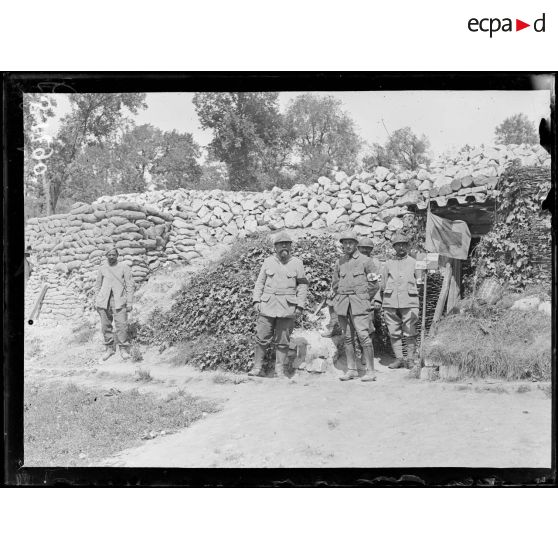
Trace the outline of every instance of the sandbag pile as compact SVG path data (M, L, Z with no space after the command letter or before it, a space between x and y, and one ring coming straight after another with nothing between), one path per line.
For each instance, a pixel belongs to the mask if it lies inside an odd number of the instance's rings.
M141 282L160 265L160 258L168 241L174 217L156 208L122 201L115 203L74 204L69 214L29 219L26 228L26 241L32 248L34 271L28 284L27 299L34 300L33 294L45 283L51 286L44 301L41 315L67 318L71 307L77 313L89 308L98 268L108 248L114 246L118 248L122 260L129 263L135 281Z
M134 279L140 283L165 262L189 263L211 254L215 245L228 243L256 232L308 228L334 231L353 226L357 234L371 238L377 244L381 244L398 230L411 224L414 218L408 206L425 207L429 198L444 206L452 196L463 204L472 199L480 202L497 192L498 178L513 160L519 159L522 164L549 167L551 158L540 146L498 146L481 149L465 149L416 170L399 172L383 167L349 176L341 171L320 178L311 185L297 184L287 191L277 188L263 192L200 191L194 190L153 191L101 197L91 205L80 203L73 205L70 213L29 220L26 228L27 241L32 247L39 273L32 275L28 293L33 293L39 279L52 281L60 293L67 288L80 302L82 311L90 300L97 269L108 246L116 245L123 259L131 265ZM50 294L45 301L45 314L65 316L62 300L56 302ZM73 306L72 297L64 294L65 306Z

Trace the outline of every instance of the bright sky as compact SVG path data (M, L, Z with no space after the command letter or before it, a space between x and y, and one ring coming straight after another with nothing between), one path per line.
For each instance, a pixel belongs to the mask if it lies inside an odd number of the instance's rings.
M523 113L538 126L540 118L549 117L550 92L543 90L533 91L403 91L315 92L319 95L333 95L341 100L345 109L352 117L356 124L358 133L368 143L384 143L387 139L386 127L390 133L408 125L418 135L425 134L430 141L431 150L434 155L468 144L474 146L494 143L494 128L512 114ZM148 107L134 118L138 125L148 123L163 130L175 129L181 132L190 132L200 145L205 146L212 140L211 131L201 130L192 101L194 93L148 93L146 99ZM59 94L57 114L48 130L52 133L57 129L59 118L68 111L70 106L66 95ZM289 101L302 92L282 92L279 96L281 111L285 109Z

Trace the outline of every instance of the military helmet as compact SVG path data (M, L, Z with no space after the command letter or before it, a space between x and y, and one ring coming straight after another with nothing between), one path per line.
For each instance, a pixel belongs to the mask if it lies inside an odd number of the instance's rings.
M398 232L392 237L391 242L392 244L401 243L409 243L409 238L401 232Z
M374 244L370 238L366 237L361 237L358 242L358 247L361 247L374 248Z
M282 242L287 242L292 243L293 241L290 235L285 231L281 231L274 236L273 243L276 244Z
M352 240L358 243L359 240L357 236L352 229L347 229L339 234L339 241L341 242L344 240Z

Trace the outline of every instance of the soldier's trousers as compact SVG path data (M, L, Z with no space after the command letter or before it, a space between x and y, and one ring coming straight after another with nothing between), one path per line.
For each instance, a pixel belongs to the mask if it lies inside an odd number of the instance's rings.
M114 304L114 299L111 293L107 308L96 308L101 318L101 326L104 342L107 346L115 344L115 338L119 346L128 346L128 335L127 312L126 307L115 309ZM113 320L114 322L114 331L113 328Z
M415 307L416 308L384 308L384 318L391 338L400 339L403 337L417 337L416 324L418 320L419 309Z
M256 328L256 342L262 346L266 346L273 342L280 347L289 347L291 333L294 327L294 317L271 317L260 314L257 321Z
M349 306L347 315L338 315L338 319L344 338L345 344L349 344L356 348L356 344L357 338L363 348L372 345L369 329L370 325L370 317L368 313L360 315L353 315L350 306Z

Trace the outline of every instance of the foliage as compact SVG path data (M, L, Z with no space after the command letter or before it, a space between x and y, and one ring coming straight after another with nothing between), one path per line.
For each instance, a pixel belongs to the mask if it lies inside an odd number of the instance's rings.
M430 161L427 156L427 151L429 147L429 142L424 134L420 138L408 127L404 127L393 132L384 146L377 144L373 144L371 151L363 160L364 169L369 170L379 165L386 167L398 167L402 169L415 170L422 164L426 164Z
M495 129L495 142L498 144L508 145L513 144L538 144L539 139L535 126L524 113L519 113L507 118L499 125Z
M25 384L24 438L26 466L66 466L87 465L113 455L124 449L141 444L142 435L146 430L156 433L170 433L185 427L202 418L205 413L216 413L219 409L214 402L199 399L179 391L175 397L165 399L133 390L127 392L86 390L73 384L57 384L41 385Z
M336 167L341 168L350 174L356 169L356 158L361 146L361 141L355 130L355 124L348 114L341 109L342 105L341 101L332 96L319 96L309 93L297 97L289 103L286 115L286 126L289 131L289 136L294 142L293 154L297 161L295 166L297 173L297 182L311 182L326 174Z
M478 280L491 275L516 290L521 289L533 284L550 284L550 256L551 238L549 217L545 217L541 210L541 204L547 195L550 184L549 169L544 169L512 165L501 179L501 185L496 199L498 220L490 232L484 235L473 252L472 265L476 272Z
M227 165L231 190L261 190L261 174L278 177L288 152L289 138L279 111L278 92L228 92L210 93L196 93L193 100L199 120L203 129L213 130L213 139L209 146L211 155Z
M55 139L53 156L48 160L48 171L46 175L49 192L49 213L55 213L58 200L66 187L70 174L75 170L74 164L84 149L89 146L97 146L103 148L114 146L130 124L127 113L136 114L140 108L145 108L145 93L84 93L68 95L72 107L71 112L61 119L60 128Z
M168 312L154 311L138 333L138 340L147 343L154 343L164 346L187 343L180 351L182 362L189 362L205 369L220 367L230 370L247 370L253 357L252 338L255 331L256 315L251 299L253 287L263 260L272 253L271 241L266 235L238 241L218 262L194 275L178 293L174 304ZM333 265L338 255L336 240L330 236L302 238L295 243L293 253L303 259L310 286L307 307L314 310L329 291ZM298 324L310 325L305 315Z
M57 104L56 98L52 95L30 93L23 95L22 109L24 120L24 191L26 199L26 209L30 208L33 216L46 211L48 192L45 188L45 173L48 161L52 154L52 148L53 138L46 133L46 126L50 118L54 117Z
M458 366L463 375L481 377L499 377L509 379L522 379L549 380L551 372L551 324L550 317L541 312L535 311L527 312L506 308L504 304L480 306L468 304L466 300L463 306L468 308L465 312L455 315L449 315L441 319L427 337L425 344L425 356L437 363Z

